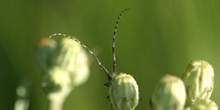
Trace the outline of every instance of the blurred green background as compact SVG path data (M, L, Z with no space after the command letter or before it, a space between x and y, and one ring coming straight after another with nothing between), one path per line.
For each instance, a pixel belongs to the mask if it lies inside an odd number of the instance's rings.
M220 80L219 70L220 64L220 36L220 0L129 0L43 0L1 0L0 3L0 110L12 110L16 97L15 90L20 80L25 78L32 83L30 98L30 110L46 110L47 101L45 95L40 86L42 73L36 62L34 54L39 39L43 37L47 37L51 34L58 32L65 33L76 37L97 53L100 60L111 72L112 68L112 57L111 50L113 29L118 15L125 8L132 9L124 14L120 22L117 37L117 43L116 47L118 63L118 71L125 72L133 75L139 84L141 100L136 110L150 110L148 102L157 81L164 75L169 73L174 75L181 76L189 62L195 59L202 59L207 61L212 64L215 70L215 88L211 99L220 105L220 86L219 88ZM110 103L106 98L108 94L108 88L102 85L108 80L100 69L96 62L92 62L90 79L86 83L75 89L67 99L64 106L64 110L111 110Z

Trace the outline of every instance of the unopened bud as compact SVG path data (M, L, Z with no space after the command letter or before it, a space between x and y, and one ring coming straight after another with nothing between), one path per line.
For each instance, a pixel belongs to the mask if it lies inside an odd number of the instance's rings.
M121 73L117 75L112 79L111 84L109 90L109 94L111 103L114 109L119 110L134 110L137 105L138 105L139 99L139 91L138 86L134 78L130 75L123 73Z
M212 101L209 99L199 99L201 100L197 100L190 108L192 108L189 110L218 110L218 108L217 104L213 101Z
M167 75L160 79L160 80L156 86L156 87L153 93L151 101L152 107L153 110L182 110L185 104L186 99L186 95L185 88L183 81L179 78L174 76L168 75Z
M196 100L201 99L209 99L212 93L214 86L214 71L212 67L208 62L201 60L197 61L192 61L188 66L184 74L183 75L183 80L186 88L188 99L189 104L193 104Z

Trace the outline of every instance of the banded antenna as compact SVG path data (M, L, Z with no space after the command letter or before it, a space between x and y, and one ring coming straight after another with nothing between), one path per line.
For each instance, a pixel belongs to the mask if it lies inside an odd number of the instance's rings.
M82 45L82 47L86 49L96 60L98 64L100 67L108 77L110 80L112 77L112 76L105 67L103 64L102 66L102 64L96 55L85 45L77 39L73 37L66 34L60 33L55 33L49 36L49 38L51 38L57 36L61 36L69 38L75 41L81 45Z
M116 76L115 75L117 72L116 67L117 63L116 58L116 50L115 52L116 38L117 30L119 23L120 19L124 12L129 10L131 9L124 9L119 15L115 24L113 36L112 47L113 61L113 71L112 76Z
M109 72L105 67L103 64L102 66L102 64L96 55L85 45L77 39L73 37L66 34L60 33L55 33L49 36L49 38L55 37L56 36L60 36L69 38L77 42L91 54L95 59L100 67L108 77L109 81L110 80L115 76L117 71L116 70L116 63L117 65L116 56L115 48L116 42L116 35L119 22L119 21L121 17L125 11L129 10L131 9L124 9L119 15L116 22L113 35L112 47L113 61L113 72L111 75ZM109 86L109 83L111 82L109 82L104 85Z

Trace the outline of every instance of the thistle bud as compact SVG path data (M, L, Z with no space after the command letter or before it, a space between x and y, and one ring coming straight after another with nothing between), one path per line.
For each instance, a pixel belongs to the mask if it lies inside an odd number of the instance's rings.
M212 93L214 86L214 71L212 67L208 62L201 60L197 61L192 61L188 66L185 73L183 75L183 80L186 88L188 99L189 104L193 104L196 100L201 99L209 99Z
M134 78L130 75L123 73L121 73L117 75L112 79L111 84L109 90L109 94L111 103L114 109L119 110L134 110L137 105L138 105L139 99L139 91L138 86Z
M184 105L185 105L186 97L185 87L183 81L179 78L174 76L168 75L167 75L160 79L160 80L156 86L156 87L153 93L151 101L152 107L153 110L179 110L183 109Z
M212 101L209 99L199 99L201 100L197 100L190 108L192 108L189 110L218 110L218 108L217 104L213 101Z

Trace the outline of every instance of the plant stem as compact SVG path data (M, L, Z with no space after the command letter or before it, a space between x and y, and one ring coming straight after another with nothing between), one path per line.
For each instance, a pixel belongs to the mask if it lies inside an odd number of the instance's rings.
M73 89L71 88L72 89L66 88L62 90L61 91L48 94L48 110L62 110L65 99L67 98L69 94Z
M55 100L51 99L53 100L49 99L48 102L49 102L48 105L48 110L62 110L64 101L62 98L59 100Z

